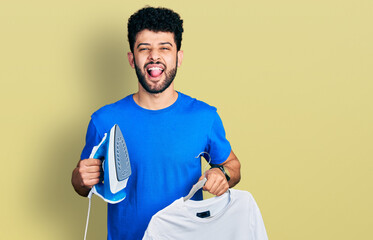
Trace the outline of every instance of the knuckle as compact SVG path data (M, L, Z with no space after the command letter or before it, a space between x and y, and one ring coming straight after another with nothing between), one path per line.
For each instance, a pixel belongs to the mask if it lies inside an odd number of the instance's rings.
M83 179L82 182L82 186L88 186L88 184L87 180Z
M92 180L91 180L89 185L92 186L97 184L98 182L98 180L94 179Z
M83 165L84 167L83 161L82 159L81 161L79 161L78 166L79 170Z
M82 165L86 165L90 160L91 159L84 159L80 161L81 166Z
M85 169L81 167L78 169L79 174L82 175L85 173Z

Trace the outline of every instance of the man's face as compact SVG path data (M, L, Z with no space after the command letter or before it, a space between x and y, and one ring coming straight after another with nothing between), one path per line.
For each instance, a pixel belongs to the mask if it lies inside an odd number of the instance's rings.
M133 52L128 53L128 57L130 64L136 71L137 76L142 88L144 88L147 92L155 94L160 93L169 87L172 83L177 71L177 66L178 68L181 64L183 56L183 51L177 51L177 47L174 38L174 34L169 32L155 32L148 30L143 30L137 34Z

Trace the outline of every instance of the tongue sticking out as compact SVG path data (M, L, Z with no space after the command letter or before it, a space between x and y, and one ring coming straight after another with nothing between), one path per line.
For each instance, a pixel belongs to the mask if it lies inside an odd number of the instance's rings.
M153 77L157 77L161 75L163 71L161 70L153 70L149 71L149 74Z

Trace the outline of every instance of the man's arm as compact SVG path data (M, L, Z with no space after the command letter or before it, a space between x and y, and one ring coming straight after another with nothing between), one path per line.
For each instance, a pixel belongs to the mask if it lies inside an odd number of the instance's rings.
M79 161L77 167L73 170L71 182L76 192L80 195L86 197L89 193L92 187L100 181L101 171L102 173L101 161L98 159L85 159Z
M233 187L240 181L241 177L240 171L241 165L235 154L234 154L232 150L229 156L226 161L218 165L222 165L227 173L230 177L229 183L226 178L226 177L222 171L218 168L213 168L207 171L206 171L205 175L208 181L204 185L203 190L207 191L214 195L219 196L225 193L229 188ZM201 176L200 181L203 177L205 176Z

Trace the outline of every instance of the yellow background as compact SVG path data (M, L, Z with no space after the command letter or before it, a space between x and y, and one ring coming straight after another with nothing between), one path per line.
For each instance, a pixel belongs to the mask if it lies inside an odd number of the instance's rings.
M229 1L86 1L13 0L0 2L0 36L1 167L1 208L0 239L83 239L88 200L75 194L70 183L71 172L79 159L90 114L103 105L110 103L136 91L138 81L125 56L129 49L126 37L127 18L134 12L145 5L170 7L180 13L185 22L185 32L183 41L184 61L175 81L176 89L217 107L234 150L242 164L242 181L236 188L251 192L260 207L270 239L283 240L346 239L373 239L372 227L373 135L373 71L373 2L369 0L327 0L301 1L297 0ZM87 239L106 239L106 207L102 200L94 197Z

